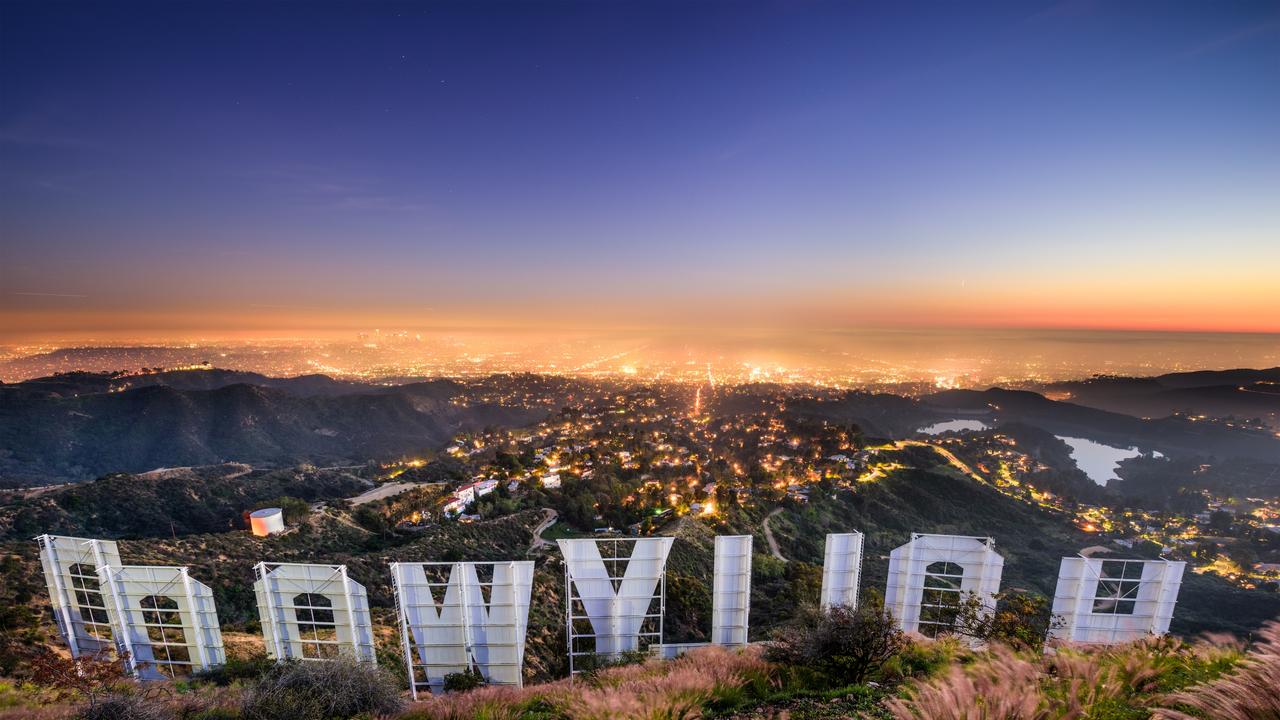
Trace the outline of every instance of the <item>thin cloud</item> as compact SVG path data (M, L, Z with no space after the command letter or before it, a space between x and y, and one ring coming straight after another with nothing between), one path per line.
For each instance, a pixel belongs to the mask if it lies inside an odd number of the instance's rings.
M9 292L10 295L18 296L39 297L68 298L86 298L90 296L82 294L58 293L32 292Z
M1277 33L1280 29L1280 18L1273 18L1266 21L1242 28L1234 32L1219 36L1209 40L1183 53L1181 57L1187 58L1196 57L1248 43L1260 38Z

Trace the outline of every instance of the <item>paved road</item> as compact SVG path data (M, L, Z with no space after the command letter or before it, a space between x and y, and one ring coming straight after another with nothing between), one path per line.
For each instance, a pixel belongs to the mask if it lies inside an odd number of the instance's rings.
M987 479L976 473L972 468L957 457L949 450L939 445L930 442L913 440L906 440L893 443L898 447L912 446L927 447L931 448L945 459L954 467L969 477L979 482L988 482Z
M373 488L350 499L350 503L353 507L399 494L420 485L419 483L387 483Z
M782 555L770 527L769 522L772 518L782 512L783 508L777 508L768 514L763 522L763 530L772 555L783 562L787 562L787 558Z
M557 522L558 518L558 514L556 510L549 508L543 508L545 515L544 520L537 526L533 532L533 540L528 552L533 552L550 544L550 543L542 538L541 534Z

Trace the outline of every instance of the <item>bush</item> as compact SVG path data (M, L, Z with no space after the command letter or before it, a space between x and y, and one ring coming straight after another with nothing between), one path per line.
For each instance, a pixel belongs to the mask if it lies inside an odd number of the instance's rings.
M909 642L889 614L880 606L865 604L860 607L835 606L825 611L811 606L802 609L795 622L777 631L765 654L767 660L818 672L834 685L862 684L903 649Z
M374 665L345 657L323 662L289 662L279 664L261 678L246 692L241 705L241 715L246 720L345 720L359 715L384 716L401 710L402 702L397 685L387 672Z
M969 592L962 600L955 623L955 633L986 642L1000 642L1017 649L1042 650L1049 629L1060 623L1061 619L1052 615L1048 599L1042 596L1012 591L1004 591L995 596L995 609L987 608L977 595Z
M914 678L930 677L939 673L964 659L970 650L955 637L944 637L939 639L917 638L910 642L882 668L879 674L881 679L890 682L899 682Z
M471 690L484 685L485 680L482 674L475 668L470 668L462 672L446 674L443 680L443 689L448 692L463 691Z
M213 667L194 674L193 679L214 684L220 686L226 686L238 681L248 681L257 680L268 674L274 667L276 662L264 655L258 655L246 659L242 658L230 658L225 664Z
M183 720L239 720L240 716L237 712L224 708L209 708L191 713L181 716Z
M97 700L81 709L76 716L77 720L167 720L162 704L134 695L114 694Z
M643 664L652 658L649 654L641 650L620 651L616 656L603 655L582 655L575 661L575 669L583 679L592 679L605 670L633 665Z

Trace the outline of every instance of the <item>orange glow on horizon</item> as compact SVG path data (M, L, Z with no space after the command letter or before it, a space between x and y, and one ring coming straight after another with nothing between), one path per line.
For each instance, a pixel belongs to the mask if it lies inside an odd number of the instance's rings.
M54 298L0 296L0 342L156 339L346 338L375 328L432 331L496 330L525 333L549 331L619 332L701 328L731 330L772 329L815 330L874 329L1033 329L1234 333L1280 333L1280 285L1261 269L1234 277L1201 278L1189 271L1127 278L1115 269L1083 282L1079 277L1010 279L997 276L969 278L965 283L943 283L922 276L905 280L883 276L836 285L814 283L807 287L736 288L733 292L698 291L632 292L625 289L598 297L473 298L459 295L449 302L344 301L344 297L312 298L297 303L199 298L152 302L134 297L104 303L92 297ZM569 286L564 292L584 293Z

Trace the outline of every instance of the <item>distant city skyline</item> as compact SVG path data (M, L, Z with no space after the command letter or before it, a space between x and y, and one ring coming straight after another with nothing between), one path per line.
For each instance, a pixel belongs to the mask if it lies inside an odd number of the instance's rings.
M0 343L148 338L345 337L375 328L651 329L656 328L1065 328L1280 333L1280 8L1264 3L1067 2L982 4L726 3L3 3L0 18Z

